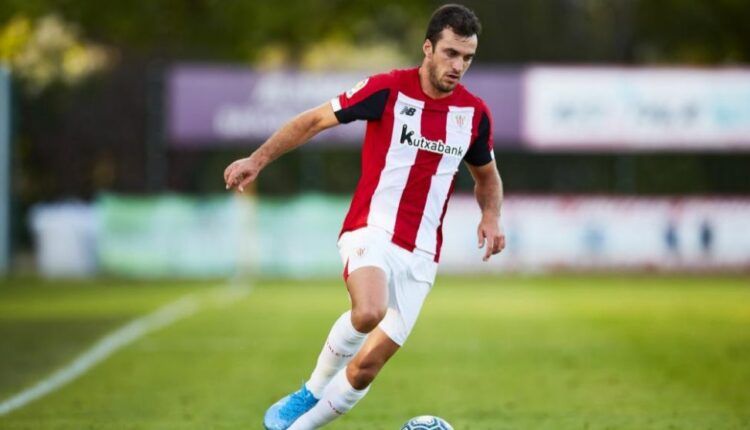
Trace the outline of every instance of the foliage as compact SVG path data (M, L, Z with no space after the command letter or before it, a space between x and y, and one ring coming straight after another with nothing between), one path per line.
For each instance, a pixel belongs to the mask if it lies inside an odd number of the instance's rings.
M18 91L16 102L15 188L21 213L35 201L76 197L89 198L102 189L124 192L151 191L146 174L147 142L157 138L160 103L158 75L175 62L223 62L268 67L302 67L320 70L339 68L384 69L418 62L421 40L431 10L440 3L435 0L287 0L159 0L115 2L63 0L3 0L0 5L0 61L11 62L26 91ZM723 65L750 62L750 2L742 0L464 0L484 22L476 64L591 63ZM628 165L616 156L565 155L501 154L500 165L509 172L506 183L509 192L747 193L750 186L742 174L746 158L732 154L675 156L663 155L650 162L647 155L637 155L638 186L625 189L615 187L614 164ZM325 153L286 156L275 166L281 173L271 192L297 192L301 183L327 191L348 192L356 180L357 154L329 151ZM179 192L215 191L222 186L214 173L232 157L247 154L249 148L234 152L190 153L174 151L164 155L169 171L164 186ZM317 159L321 165L345 166L335 172L335 185L326 189L327 179L309 181L296 178L305 168L299 160ZM572 165L585 166L586 175L572 173Z
M512 63L537 62L577 62L647 64L656 63L705 64L743 63L750 60L750 2L743 0L522 0L466 0L465 3L473 7L484 22L485 33L481 40L480 57L486 61Z
M47 15L33 21L24 16L19 15L10 20L0 31L0 62L8 65L14 75L22 80L30 92L35 94L56 81L72 84L81 81L106 67L109 62L110 56L104 48L81 40L75 27L54 15Z
M364 0L360 1L328 0L291 0L281 3L273 1L159 0L150 1L114 2L37 0L33 1L7 0L0 8L0 23L5 17L20 13L35 16L54 12L84 29L85 34L102 43L120 48L128 54L171 59L198 59L212 61L250 62L255 60L264 47L270 44L280 45L292 52L294 59L306 48L324 39L353 40L358 43L379 41L402 42L418 37L426 23L430 5L428 0L420 0L403 3L393 0Z

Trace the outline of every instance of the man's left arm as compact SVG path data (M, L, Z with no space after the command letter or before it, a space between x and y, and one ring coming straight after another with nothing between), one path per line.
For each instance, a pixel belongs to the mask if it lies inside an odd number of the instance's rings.
M501 178L495 162L493 161L477 167L467 162L466 164L475 182L474 193L481 210L481 219L477 231L479 248L485 247L485 254L482 261L488 261L491 256L499 253L505 248L505 237L500 220L502 202L503 198L503 187Z

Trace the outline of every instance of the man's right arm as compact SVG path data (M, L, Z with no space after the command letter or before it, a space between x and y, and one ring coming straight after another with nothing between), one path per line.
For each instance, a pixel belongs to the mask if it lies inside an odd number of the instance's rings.
M254 181L263 168L283 154L303 144L322 131L339 124L338 120L330 103L326 102L318 107L305 111L286 123L278 130L264 143L248 157L237 160L232 163L225 169L224 176L227 190L236 187L240 192L244 191L244 187Z

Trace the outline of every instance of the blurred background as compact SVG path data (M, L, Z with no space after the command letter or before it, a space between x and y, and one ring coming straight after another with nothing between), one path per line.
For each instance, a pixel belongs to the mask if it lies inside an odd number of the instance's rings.
M3 66L4 230L5 270L39 270L46 275L225 276L241 270L302 275L332 274L339 270L333 242L359 175L360 124L341 127L278 161L264 172L251 198L234 199L224 193L221 174L228 162L248 154L286 119L339 93L371 73L419 64L426 18L438 3L432 1L396 2L289 1L282 9L269 2L164 1L106 5L96 2L8 1L0 6L0 56ZM744 67L750 56L750 9L745 1L509 0L493 2L467 1L484 23L479 54L464 83L484 98L494 112L496 153L507 195L503 221L509 237L508 252L492 265L477 264L472 244L476 213L470 200L471 179L464 169L446 224L445 270L456 272L567 269L747 270L750 265L750 229L743 227L750 214L750 70ZM300 238L322 249L298 248Z
M2 64L2 240L5 271L36 272L49 276L90 276L97 275L219 277L240 273L309 275L334 274L340 270L334 243L358 174L362 124L340 127L269 166L248 196L230 196L223 190L222 171L230 161L247 155L285 120L340 93L371 73L420 64L424 28L436 1L287 1L282 9L273 2L161 1L116 3L5 0L0 6L0 60ZM464 84L485 99L494 113L496 155L507 193L503 218L509 241L506 253L491 264L480 264L473 243L477 212L471 196L471 178L463 169L446 223L444 270L455 273L566 270L747 271L750 266L750 72L750 5L744 0L671 0L507 0L466 2L484 22L478 56Z
M140 428L255 428L269 405L306 378L330 325L347 306L335 242L359 175L363 123L339 126L270 165L245 195L225 191L222 172L231 161L248 155L286 120L341 93L372 73L419 65L426 24L438 1L308 0L267 1L163 0L136 1L4 0L0 4L0 272L0 383L0 427L21 429ZM440 274L406 348L386 368L366 400L330 429L398 429L411 415L440 414L458 429L750 429L750 110L750 1L738 0L466 0L484 23L477 56L463 82L493 110L495 153L507 192L502 215L509 246L486 264L474 240L479 214L468 173L462 167L445 222Z

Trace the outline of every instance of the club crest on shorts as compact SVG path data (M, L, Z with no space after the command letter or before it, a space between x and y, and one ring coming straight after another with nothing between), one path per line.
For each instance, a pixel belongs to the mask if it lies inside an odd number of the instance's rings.
M362 247L355 249L355 254L359 257L360 257L364 256L367 250L366 248Z

